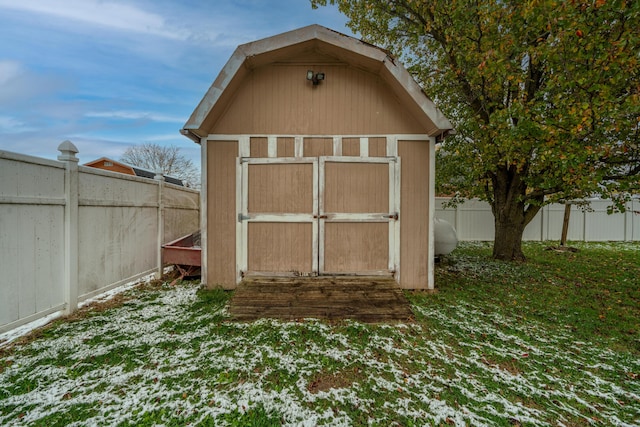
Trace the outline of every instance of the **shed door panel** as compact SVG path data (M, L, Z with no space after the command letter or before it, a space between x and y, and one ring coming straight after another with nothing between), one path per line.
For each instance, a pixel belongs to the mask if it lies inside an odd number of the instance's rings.
M324 212L361 213L370 213L374 212L383 213L389 212L389 163L361 163L325 162L324 205Z
M258 273L311 274L317 271L317 262L313 262L317 254L317 202L317 177L317 159L312 159L252 158L244 160L241 166L243 187L240 220L243 234L241 251L245 252L239 268L249 274Z
M247 209L249 213L313 213L313 194L311 190L313 185L313 169L312 164L290 164L273 163L269 164L249 164L248 203Z
M319 171L320 175L319 208L319 270L321 274L391 274L395 270L396 260L394 245L397 219L394 215L397 211L395 194L396 160L387 158L335 157L320 158Z
M288 272L292 273L311 272L313 268L312 259L313 232L311 223L291 223L250 222L248 226L248 270L255 272L272 272L277 273Z
M388 270L389 244L389 228L387 223L337 222L327 222L324 226L324 272L347 273L370 272L381 272Z
M242 186L239 220L239 270L248 274L296 274L305 275L328 274L390 274L397 269L399 255L398 240L399 221L396 215L399 205L399 159L390 158L334 157L313 158L245 158L240 161L240 179Z

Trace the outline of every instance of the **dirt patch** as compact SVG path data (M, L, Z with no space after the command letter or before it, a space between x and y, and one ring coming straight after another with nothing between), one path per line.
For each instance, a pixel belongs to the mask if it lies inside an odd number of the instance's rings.
M494 360L489 358L483 357L482 362L486 365L492 367L496 367L501 370L508 372L513 375L520 375L522 372L521 368L518 365L516 359L511 359L499 361Z
M314 394L332 389L337 389L350 387L354 383L365 378L364 376L359 368L353 368L355 369L331 373L321 372L311 378L307 387L308 391Z
M549 251L562 252L569 252L574 253L579 252L579 249L573 247L561 246L550 246L545 248L545 250Z

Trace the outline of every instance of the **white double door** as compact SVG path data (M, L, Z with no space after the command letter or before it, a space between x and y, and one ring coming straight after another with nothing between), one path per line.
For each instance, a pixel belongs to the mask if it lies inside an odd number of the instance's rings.
M399 158L393 157L370 158L354 157L315 157L311 158L244 158L239 161L238 174L240 193L238 203L237 254L239 275L263 274L280 275L392 275L399 266L400 194L400 169Z

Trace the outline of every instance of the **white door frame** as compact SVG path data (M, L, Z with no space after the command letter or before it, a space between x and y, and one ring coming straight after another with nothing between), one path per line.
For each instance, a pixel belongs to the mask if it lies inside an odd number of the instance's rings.
M312 223L312 274L317 276L318 268L318 192L318 158L314 157L304 158L239 158L239 181L241 186L238 217L239 238L237 242L237 275L240 279L248 269L248 223L253 222ZM249 213L248 209L249 193L249 167L253 164L312 164L313 170L313 202L312 213Z
M387 222L389 226L389 244L388 271L364 272L368 274L392 274L399 282L400 248L400 218L396 216L400 209L400 159L396 157L358 157L325 156L321 157L295 157L255 158L243 157L238 159L237 170L237 177L240 191L237 203L238 220L237 225L237 276L239 281L248 269L248 224L252 222L287 222L312 224L312 275L332 273L324 271L324 228L326 222ZM361 213L324 213L325 166L327 162L332 163L376 163L389 165L389 212ZM313 168L313 207L311 213L252 213L248 212L249 192L249 166L257 164L311 164Z
M339 156L324 156L319 158L319 196L318 200L319 224L318 235L319 274L340 274L335 272L326 271L324 259L325 247L325 223L330 222L350 222L389 223L389 228L388 234L389 238L388 270L362 272L362 274L372 275L387 275L392 274L395 278L399 271L400 247L400 162L399 157L361 157ZM324 206L325 172L325 163L354 163L385 164L389 165L389 204L387 212L356 213L327 213ZM359 274L357 272L348 274Z

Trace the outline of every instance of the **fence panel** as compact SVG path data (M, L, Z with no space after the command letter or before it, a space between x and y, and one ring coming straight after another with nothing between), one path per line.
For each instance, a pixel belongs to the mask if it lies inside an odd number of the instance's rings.
M493 240L495 235L493 214L489 205L485 202L477 200L469 200L458 207L458 217L456 222L461 229L465 231L465 236L464 240Z
M79 178L79 212L78 216L79 254L79 299L83 300L138 275L151 272L157 265L156 255L158 220L158 184L150 180L89 168L81 167Z
M626 235L628 236L628 240L640 241L640 199L634 199L631 203L631 209L627 211L627 230Z
M164 210L164 241L167 242L171 241L199 230L200 219L199 215L200 197L200 192L196 190L190 190L174 186L167 183L164 187L163 200L165 209Z
M607 214L607 207L611 202L600 200L593 200L590 205L593 210L585 213L585 232L584 241L625 241L625 215L619 213L611 215Z
M199 191L164 183L161 179L151 180L85 167L77 167L76 149L69 141L60 145L62 162L0 151L0 264L3 274L0 278L0 333L60 310L73 311L80 301L162 268L159 254L163 236L174 238L199 230ZM70 236L76 236L77 247L64 241ZM68 179L73 168L77 168L77 181ZM76 215L67 215L74 210L72 200L77 200ZM77 252L75 257L68 255Z
M540 240L544 234L546 230L545 226L544 221L545 216L539 212L536 216L526 227L523 234L523 240Z
M579 241L640 241L640 199L634 199L627 204L627 209L625 213L607 214L607 208L612 203L607 200L590 200L590 209L583 209L572 204L568 232L568 240ZM455 208L442 208L449 198L436 198L436 217L448 221L456 228L458 239L462 241L471 241L475 240L490 241L494 239L494 224L490 204L477 200L469 200ZM523 235L523 240L543 241L548 240L560 240L562 230L565 208L564 204L551 204L543 207L532 221L527 226Z
M62 309L64 303L62 283L64 252L63 220L64 212L64 167L57 162L0 151L0 265L2 269L0 292L0 326L24 319L32 319L40 313L48 313Z

